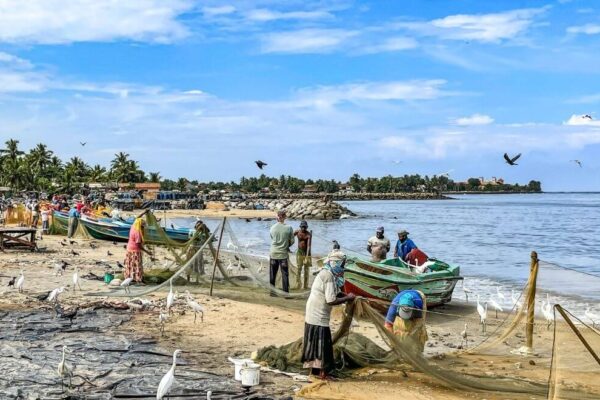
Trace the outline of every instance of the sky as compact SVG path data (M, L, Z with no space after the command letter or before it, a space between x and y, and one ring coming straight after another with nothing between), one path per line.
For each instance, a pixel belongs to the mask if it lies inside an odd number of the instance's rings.
M260 159L268 163L265 174L345 180L355 172L363 176L450 173L451 178L459 182L470 177L503 177L508 183L541 180L545 191L600 191L600 5L595 1L384 0L374 1L319 0L287 1L262 0L218 1L188 0L0 0L0 141L16 137L25 149L44 142L62 158L81 156L87 163L108 165L116 152L125 151L147 171L158 171L164 177L227 181L260 174L253 161ZM516 167L505 164L503 153L522 155Z

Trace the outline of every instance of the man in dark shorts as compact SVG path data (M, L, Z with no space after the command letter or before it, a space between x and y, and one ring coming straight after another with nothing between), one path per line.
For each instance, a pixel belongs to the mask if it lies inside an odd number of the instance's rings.
M277 212L277 223L273 225L270 229L271 244L270 251L270 284L272 288L275 288L277 274L280 268L282 273L282 288L284 292L289 292L289 280L288 259L289 247L293 245L295 240L292 227L285 224L286 212L282 210ZM275 295L274 291L271 291L271 296Z
M301 289L308 289L309 273L310 267L312 266L312 262L310 254L311 234L308 230L308 225L306 221L301 221L299 230L295 231L294 234L298 240L298 246L296 254L297 271L296 284L296 288ZM302 280L302 273L304 270L303 281ZM301 286L301 281L304 284Z

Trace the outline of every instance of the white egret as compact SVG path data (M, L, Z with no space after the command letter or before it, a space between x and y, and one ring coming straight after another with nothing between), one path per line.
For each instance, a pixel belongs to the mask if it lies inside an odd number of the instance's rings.
M165 328L165 324L167 321L169 317L169 316L168 312L164 312L164 314L162 310L159 313L159 319L161 336L164 335Z
M53 290L51 292L48 296L47 299L48 302L51 302L58 303L58 297L65 289L65 287L61 287Z
M258 273L262 273L264 271L264 267L262 261L261 261L259 265L258 272Z
M206 399L208 400L212 400L212 392L210 389L208 392L207 390Z
M173 352L173 363L169 371L164 375L159 384L156 397L157 400L162 400L168 393L172 386L175 381L174 375L176 366L176 357L182 350L178 349Z
M18 290L19 293L22 293L25 280L25 277L23 271L21 270L19 278L18 278L15 286Z
M486 333L486 328L487 310L488 305L487 301L485 304L485 308L480 304L479 295L477 297L477 311L480 317L480 322L482 326L482 332Z
M166 306L167 312L171 312L171 307L172 307L174 303L175 297L172 286L172 280L170 280L170 290L167 296L166 302Z
M75 291L78 286L79 290L82 290L80 285L79 278L79 271L77 265L73 274L72 281L73 279L73 291Z
M120 286L123 287L126 293L130 293L130 292L129 288L133 280L133 277L130 277L125 279L121 282Z
M65 390L64 389L64 381L65 377L69 377L69 389L71 386L72 371L66 362L66 354L67 346L63 346L62 351L62 358L58 365L57 370L58 374L61 379L61 389Z
M499 286L495 288L497 289L497 295L498 299L502 301L503 303L506 299L504 293L502 293Z
M498 318L498 314L497 316L498 311L503 312L503 308L492 298L489 299L489 303L495 310L495 314L496 318Z
M469 294L472 294L472 291L469 289L465 287L464 288L464 283L463 286L463 291L465 294L466 301L468 304L469 300Z
M547 329L549 329L551 324L554 322L554 315L553 308L549 300L549 298L547 303L542 302L542 313L546 319L547 321Z
M592 327L595 328L595 325L596 321L600 320L600 318L597 314L592 312L590 307L589 307L585 310L584 314L592 323Z
M232 250L237 251L238 247L237 245L236 247L236 245L232 243L231 239L230 238L227 244L227 248Z
M186 302L187 304L194 313L194 323L196 323L197 315L199 312L201 315L201 322L203 322L203 318L204 310L203 306L196 302L188 291L185 292L186 296Z
M465 349L468 345L468 327L467 323L465 323L464 328L464 330L460 332L461 337L464 342L465 346L464 345Z
M511 298L513 306L513 309L514 307L515 311L519 311L522 307L522 303L519 298L520 297L517 297L514 290L511 290Z
M234 268L232 263L230 259L229 262L229 263L227 267L226 266L226 270L228 273L232 273Z

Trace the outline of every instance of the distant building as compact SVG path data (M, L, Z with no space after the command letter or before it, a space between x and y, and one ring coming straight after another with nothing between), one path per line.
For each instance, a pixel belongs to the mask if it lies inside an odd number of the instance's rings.
M354 193L354 188L352 185L348 184L338 184L338 193L341 194L349 194Z
M302 193L317 193L318 191L318 189L316 185L305 185L303 189L302 188Z

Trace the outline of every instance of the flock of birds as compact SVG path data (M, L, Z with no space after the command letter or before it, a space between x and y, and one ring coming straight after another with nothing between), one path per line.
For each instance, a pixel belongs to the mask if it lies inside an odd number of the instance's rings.
M487 322L488 318L488 304L495 312L495 318L498 319L498 312L504 312L505 309L502 304L510 303L510 310L514 310L517 312L526 308L523 303L520 296L513 289L509 298L497 285L495 293L489 294L487 301L482 304L480 295L476 294L477 301L476 306L482 333L486 333ZM549 293L546 293L546 299L541 301L539 309L547 324L547 330L555 322L554 305L551 301ZM600 323L600 315L592 311L592 307L587 307L584 312L585 317L591 324L594 329L596 323ZM464 343L467 343L468 335L468 325L465 323L465 328L460 334ZM469 295L473 295L473 291L463 285L463 291L465 295L466 302L469 303Z
M46 293L34 296L39 300L48 302L52 304L57 315L63 318L68 318L72 321L76 315L78 308L68 312L60 308L59 299L60 295L69 288L66 286L61 286ZM165 330L165 324L172 313L178 296L177 292L173 291L172 278L169 282L169 291L166 298L164 309L159 310L159 330L162 336ZM175 375L174 377L177 355L182 352L178 348L173 355L173 363L168 372L164 375L159 384L157 391L157 399L160 400L167 396L175 381ZM71 387L71 380L73 376L73 369L67 362L66 357L68 350L67 346L62 346L62 356L57 367L57 373L61 381L61 386L64 391L65 378L69 380L69 387ZM204 314L205 310L202 304L195 300L189 291L185 291L185 304L194 314L194 323L196 323L199 314L202 323L204 320ZM10 279L8 283L9 289L16 289L19 293L23 293L26 282L26 277L23 269L21 267L19 275ZM79 267L75 265L72 277L72 291L82 291ZM65 261L54 262L54 276L63 276L66 270L71 264ZM120 287L128 294L130 293L130 287L133 281L131 277L121 281ZM153 302L143 299L137 299L144 306L151 306ZM207 399L211 398L211 391L207 391Z

